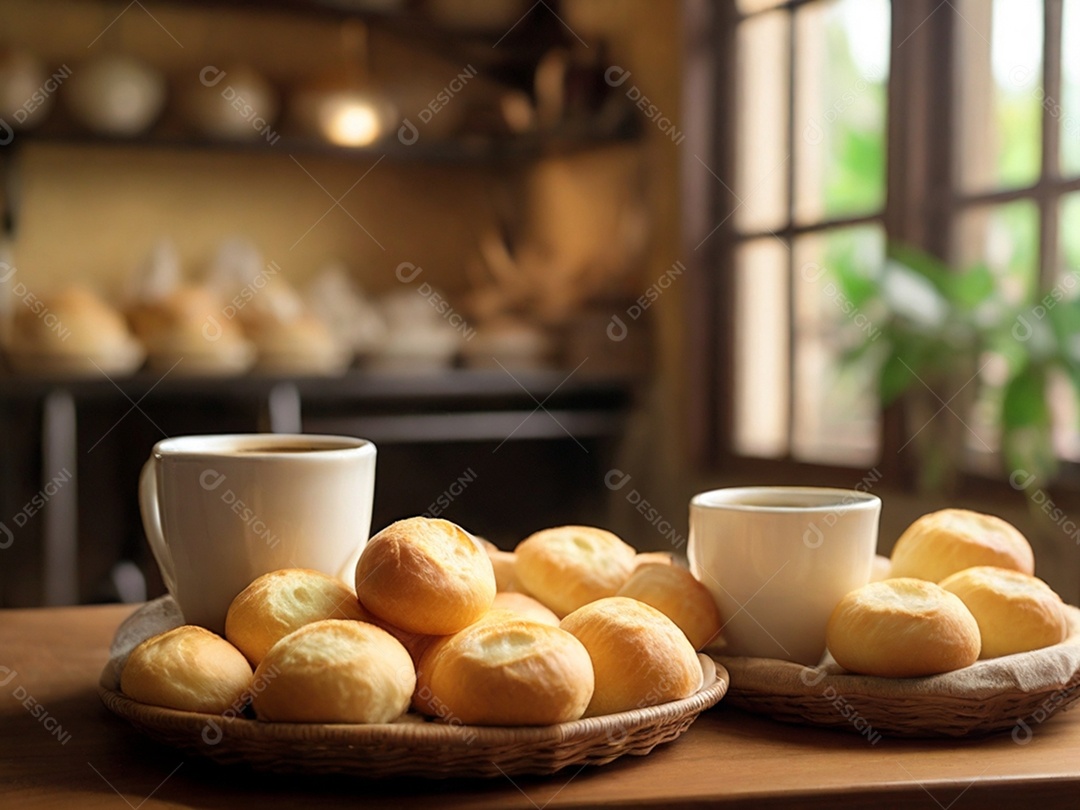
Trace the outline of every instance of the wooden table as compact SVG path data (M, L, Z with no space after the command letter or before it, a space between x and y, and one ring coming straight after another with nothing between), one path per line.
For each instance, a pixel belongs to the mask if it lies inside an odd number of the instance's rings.
M1020 746L1007 734L967 741L905 741L884 737L874 746L855 734L784 725L720 705L702 716L685 736L643 758L627 757L608 765L546 777L438 782L414 780L388 782L267 776L188 759L168 748L152 743L105 710L95 690L111 636L131 605L0 611L0 808L62 808L251 807L414 807L553 808L633 805L638 807L711 806L740 807L905 807L946 810L981 807L1077 807L1080 803L1080 711L1059 714L1036 728L1029 743Z

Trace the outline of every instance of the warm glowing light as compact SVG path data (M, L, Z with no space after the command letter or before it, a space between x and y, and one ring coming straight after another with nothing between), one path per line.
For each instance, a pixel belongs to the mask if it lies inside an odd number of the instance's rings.
M357 94L341 94L324 98L318 107L318 120L320 129L326 139L335 144L343 146L360 147L374 143L383 132L383 118L377 105L368 98Z

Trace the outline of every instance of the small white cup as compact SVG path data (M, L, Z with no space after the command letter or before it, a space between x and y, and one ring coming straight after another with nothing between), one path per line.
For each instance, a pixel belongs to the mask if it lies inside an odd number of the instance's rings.
M789 660L815 666L824 655L827 622L843 595L869 582L876 546L881 503L879 497L856 490L803 487L742 487L716 490L696 495L691 501L688 552L691 570L713 594L721 613L724 654Z
M376 447L367 440L349 437L290 434L249 434L176 437L157 442L141 473L139 499L145 533L165 583L187 621L221 633L231 600L258 575L282 568L303 567L338 576L368 541L375 477Z

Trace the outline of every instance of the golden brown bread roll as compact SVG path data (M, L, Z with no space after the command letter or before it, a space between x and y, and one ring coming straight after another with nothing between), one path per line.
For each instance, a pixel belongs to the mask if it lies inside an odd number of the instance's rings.
M827 625L827 647L839 665L850 672L885 677L917 677L948 672L968 666L978 660L980 645L979 627L971 613L958 597L934 583L914 578L895 578L868 584L847 594L836 607Z
M717 605L709 590L686 569L666 563L646 563L639 565L617 594L644 602L659 610L675 622L684 633L696 651L702 649L720 633L721 619Z
M520 592L524 590L517 578L516 571L516 553L495 548L486 550L493 565L496 581L497 592Z
M941 587L957 595L969 609L978 623L981 637L980 658L985 659L1043 648L1064 641L1068 634L1068 623L1062 599L1042 580L1016 571L988 566L978 566L958 572L940 582Z
M896 542L891 559L891 577L914 577L937 582L952 574L970 567L987 565L1017 570L1030 575L1034 573L1034 556L1028 540L1012 525L998 517L960 509L945 509L919 517Z
M574 636L560 628L534 622L498 611L492 611L486 618L432 645L421 660L414 704L421 712L448 722L483 725L548 725L575 720L581 717L593 693L594 677L589 653Z
M539 531L522 541L516 548L515 572L524 589L560 616L564 616L585 604L604 597L613 596L628 579L634 568L636 556L635 550L612 533L599 528L583 526L562 526Z
M252 676L251 667L241 652L223 638L202 627L183 625L143 641L131 653L122 671L120 685L123 693L139 702L184 711L222 714L228 709L241 710Z
M660 564L672 566L676 564L674 555L668 552L638 552L635 557L635 568L650 564Z
M502 608L518 614L523 618L552 626L559 626L560 620L553 612L537 600L525 594L517 592L501 592L496 594L492 607L494 609Z
M235 597L228 610L225 625L225 636L256 666L276 642L290 633L311 622L332 618L370 621L370 617L362 607L349 587L337 579L313 570L296 568L278 570L260 576Z
M891 570L892 564L890 558L880 555L875 555L872 565L871 576L870 581L873 582L888 579L891 575Z
M444 635L456 632L474 622L490 608L496 592L494 570L486 553L476 546L468 533L447 520L415 517L393 523L370 539L360 557L356 571L356 591L361 604L379 619L408 632L429 635Z
M127 326L119 312L96 293L84 287L74 285L62 289L53 295L43 297L33 306L17 307L14 312L12 347L20 351L39 352L51 355L92 354L122 350L132 341Z
M595 675L595 689L585 715L595 716L650 706L687 697L700 689L703 678L702 669L696 653L684 634L672 620L650 605L627 597L618 596L604 598L585 605L564 618L559 626L577 637L589 652Z
M252 704L258 719L273 721L329 723L389 723L399 718L407 709L416 683L414 666L406 649L385 630L365 622L331 619L309 624L285 637L272 647L255 671L254 679L264 687L253 695Z

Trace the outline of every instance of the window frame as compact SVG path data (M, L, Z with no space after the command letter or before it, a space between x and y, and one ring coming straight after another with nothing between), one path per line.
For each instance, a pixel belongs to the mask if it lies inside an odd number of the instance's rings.
M700 162L714 167L719 178L736 176L737 33L739 22L756 14L796 8L819 0L789 0L763 12L741 15L734 0L684 0L684 108L695 112L688 118L687 141L681 162L685 230L683 244L693 288L689 341L692 352L690 442L698 469L714 471L736 467L749 477L775 481L810 481L848 486L866 472L862 467L798 461L789 453L777 459L740 455L733 445L735 426L734 398L727 395L735 383L734 318L736 249L749 235L738 233L730 213L739 202L733 191L706 174ZM1060 249L1057 208L1064 194L1080 190L1080 177L1064 178L1060 170L1060 123L1049 104L1041 104L1041 166L1036 182L1025 187L967 193L960 188L955 163L955 68L958 14L938 0L891 2L890 68L887 86L885 199L883 214L833 218L808 226L789 226L775 234L785 238L850 224L881 222L888 243L901 242L948 260L953 254L958 220L970 208L1022 199L1034 201L1039 215L1037 290L1052 287ZM882 409L878 469L884 477L910 491L916 487L915 457L897 451L907 440L902 402ZM1061 99L1062 24L1064 0L1044 0L1042 86L1044 98ZM958 481L959 493L999 495L1012 490L1003 477L965 470ZM1080 464L1068 466L1057 485L1080 494ZM789 94L789 129L795 128L793 92ZM702 237L720 222L712 238L698 249ZM793 381L796 366L792 362L788 377Z

